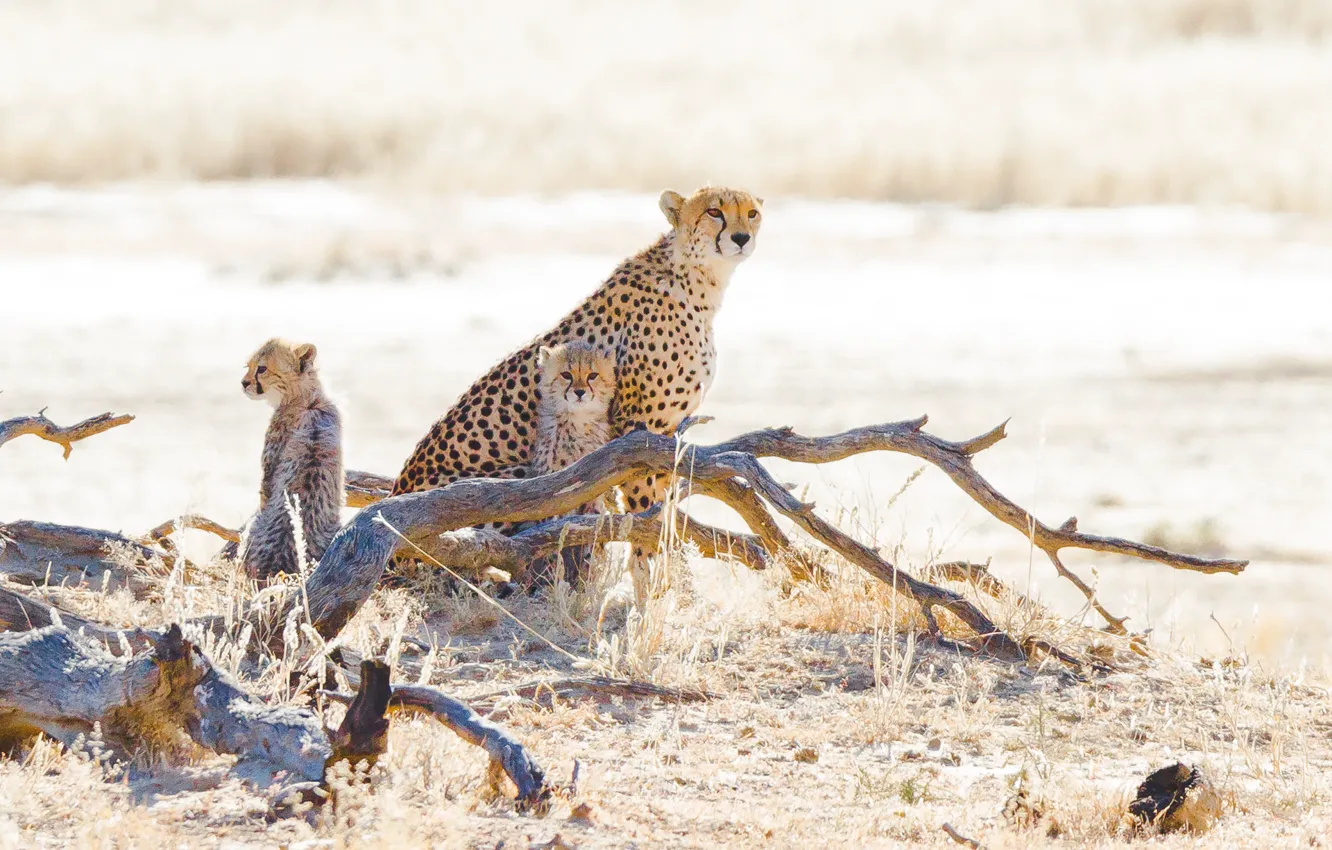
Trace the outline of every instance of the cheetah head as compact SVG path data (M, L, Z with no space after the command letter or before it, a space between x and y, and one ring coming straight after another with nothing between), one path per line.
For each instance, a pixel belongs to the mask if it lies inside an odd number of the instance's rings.
M762 199L740 190L706 187L687 198L674 191L666 190L660 197L660 207L675 231L676 251L689 259L738 263L752 254L761 222Z
M557 345L540 347L538 354L539 386L543 400L550 399L572 408L605 409L613 396L615 387L614 361L586 343L576 341Z
M274 338L263 344L249 359L245 376L241 382L244 393L252 399L264 399L276 407L285 395L297 386L303 377L313 375L316 352L315 346L307 343L294 345L284 340Z

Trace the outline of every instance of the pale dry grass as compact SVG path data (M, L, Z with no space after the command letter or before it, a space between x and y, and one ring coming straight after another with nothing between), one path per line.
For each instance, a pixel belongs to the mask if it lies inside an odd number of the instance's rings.
M711 703L673 705L625 699L556 701L546 709L514 698L492 702L497 717L527 743L557 781L567 780L575 758L583 766L580 791L544 818L519 817L485 792L483 755L430 721L395 721L390 751L368 779L338 776L339 804L309 824L297 818L266 824L262 798L226 777L226 759L125 767L107 762L95 740L73 753L41 742L14 761L0 762L0 847L259 846L376 848L538 846L558 835L575 847L858 846L954 846L939 828L946 821L991 847L1120 846L1134 835L1122 812L1134 786L1147 771L1179 759L1205 766L1222 796L1225 811L1207 846L1317 846L1332 823L1327 683L1321 671L1271 671L1247 663L1240 648L1224 659L1189 659L1164 646L1141 658L1127 643L1011 599L977 601L1007 627L1112 661L1120 671L1083 682L1052 661L1019 669L961 654L923 638L915 607L837 559L827 559L823 585L793 584L781 565L763 574L744 573L678 550L670 554L673 580L647 607L608 617L606 608L633 604L621 558L602 559L585 591L558 585L547 601L505 600L506 607L544 638L537 640L474 595L421 600L419 583L378 592L339 639L358 651L391 658L399 681L432 683L467 699L510 684L591 669L718 693ZM176 593L195 592L196 601L252 592L222 564L190 573ZM88 590L83 607L110 619L145 619L142 605ZM278 659L249 683L271 699L285 700L292 661ZM1002 813L1020 787L1036 813L1020 825ZM184 609L165 592L155 605L159 618ZM1159 839L1161 846L1192 846L1193 837Z
M1328 214L1332 205L1332 9L1330 0L1047 0L933 3L865 0L636 4L566 0L503 5L422 0L267 3L213 0L23 1L0 4L0 150L0 180L14 182L368 175L415 188L503 193L598 188L649 190L714 181L746 185L761 193L945 201L983 207L1012 203L1096 205L1185 202Z

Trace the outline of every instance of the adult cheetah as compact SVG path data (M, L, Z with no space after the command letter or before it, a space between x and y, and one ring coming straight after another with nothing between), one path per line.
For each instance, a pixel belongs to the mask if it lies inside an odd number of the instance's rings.
M393 494L432 489L467 477L528 477L541 392L537 386L539 348L582 340L615 360L616 391L610 411L612 437L640 428L668 435L699 406L717 371L712 327L735 267L753 253L761 220L761 199L739 190L706 187L687 198L673 191L662 192L659 205L672 228L653 245L621 264L607 281L552 329L505 358L469 388L421 440L394 483ZM629 510L645 509L663 498L666 481L655 476L626 484L622 489Z

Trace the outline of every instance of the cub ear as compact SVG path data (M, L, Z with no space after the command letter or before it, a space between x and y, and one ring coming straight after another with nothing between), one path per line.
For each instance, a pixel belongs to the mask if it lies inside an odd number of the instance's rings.
M680 212L685 199L680 193L670 190L664 190L660 196L659 205L673 229L679 225Z
M542 367L553 357L554 353L552 348L547 346L539 346L537 361L538 368Z
M758 196L754 196L754 200L757 205L761 207L764 203L764 199Z
M306 372L314 363L317 351L316 347L312 344L305 343L295 347L294 352L299 362L299 371L302 373Z

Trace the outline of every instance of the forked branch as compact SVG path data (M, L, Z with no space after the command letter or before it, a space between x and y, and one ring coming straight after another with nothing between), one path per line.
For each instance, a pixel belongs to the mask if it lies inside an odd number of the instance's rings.
M480 716L465 704L433 687L393 685L387 703L388 715L402 712L423 714L431 717L454 732L466 742L484 749L490 758L488 777L494 791L500 790L495 785L501 775L508 777L517 790L516 804L520 811L544 811L553 792L542 769L526 748L500 726ZM331 699L351 705L349 716L357 704L349 695L323 691ZM376 662L363 662L363 684L367 679L366 673ZM387 668L382 669L383 682L387 684Z
M1079 533L1076 518L1071 518L1057 528L1050 527L1005 496L973 468L972 457L1006 437L1006 422L975 438L961 442L946 441L921 430L929 418L924 416L914 420L859 428L824 438L806 438L787 428L753 432L710 449L745 452L758 457L778 457L795 462L827 463L868 451L889 451L907 454L930 462L950 477L958 487L1000 521L1019 531L1050 559L1058 573L1072 582L1109 624L1111 631L1124 634L1123 619L1110 615L1097 601L1094 590L1064 566L1059 556L1061 549L1074 548L1104 552L1158 562L1177 569L1209 573L1239 573L1249 564L1247 560L1202 558L1122 538Z
M34 416L20 417L0 422L0 446L22 435L31 435L62 446L64 459L68 459L72 451L73 443L125 424L135 419L133 415L114 415L108 412L90 418L70 426L59 426L46 417L44 409Z

